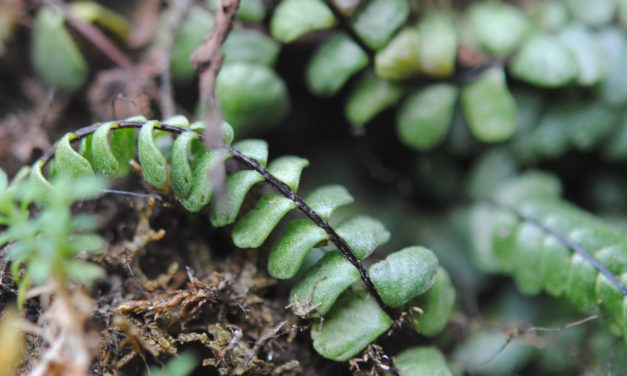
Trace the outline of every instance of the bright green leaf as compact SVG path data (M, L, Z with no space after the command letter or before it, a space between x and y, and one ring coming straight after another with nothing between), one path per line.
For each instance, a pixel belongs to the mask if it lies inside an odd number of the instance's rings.
M356 291L337 303L322 325L312 325L311 335L314 347L319 354L326 358L337 361L346 361L356 355L369 344L390 328L392 321L388 315L380 308L374 298L364 292Z
M231 124L238 135L261 131L274 126L281 122L289 110L290 104L286 86L282 79L270 68L260 65L255 65L248 63L234 63L223 66L217 77L216 86L216 91L223 114L227 122Z
M282 0L275 10L273 14L270 26L271 32L273 37L283 43L289 43L294 41L304 35L313 31L325 29L332 27L335 23L335 19L333 14L323 2L319 0Z
M329 311L340 295L349 287L360 279L359 271L336 250L327 254L315 265L307 271L306 276L297 283L292 289L290 295L290 301L294 309L304 305L312 309L310 316L315 317L325 316Z
M394 80L401 80L409 78L419 72L420 68L420 62L419 47L420 39L417 31L412 28L406 28L398 33L383 49L379 51L375 57L375 71L378 76L385 79Z
M309 88L314 94L324 96L330 96L335 94L341 89L351 76L363 69L368 63L368 57L362 49L351 39L343 33L340 33L335 35L321 45L314 54L306 70L306 82Z
M524 39L529 29L529 23L527 17L517 8L512 5L506 3L486 2L476 2L468 9L467 14L470 31L472 33L471 38L483 49L494 56L503 57L513 52L520 44Z
M516 130L517 120L516 104L507 86L502 68L490 68L474 81L462 87L461 96L462 105L471 131L476 138L484 142L499 142L510 138Z
M443 83L428 86L409 95L403 103L397 115L396 129L400 139L409 146L418 150L428 150L441 144L448 133L451 125L458 91L455 86Z
M586 86L597 83L605 77L609 68L609 59L604 49L593 34L586 28L582 26L573 26L567 28L560 33L560 40L564 42L572 52L579 65L578 84Z
M351 22L353 27L356 32L368 46L375 50L383 48L398 29L404 24L408 17L410 12L410 7L407 0L367 0L360 5L356 12L351 18Z
M510 64L509 69L513 76L526 82L542 87L551 88L563 86L577 78L579 71L579 67L576 59L574 55L566 45L556 37L545 35L539 35L529 39L521 48L519 52L515 55Z
M457 42L457 32L451 19L447 15L440 13L436 13L427 15L421 19L417 27L419 36L419 43L420 69L424 74L435 77L446 77L451 75L455 68L455 61L458 47Z
M252 29L238 29L232 30L225 42L222 46L222 50L224 54L224 60L223 64L227 64L235 62L247 62L260 65L272 66L276 60L281 46L271 38L260 32Z
M443 355L436 347L414 347L404 351L395 357L394 364L401 376L454 376L449 370Z
M410 300L424 293L433 286L438 268L438 262L436 257L431 250L421 247L408 247L388 255L385 259L374 264L369 269L370 277L385 304L391 307L396 308L401 307Z
M568 0L568 4L573 15L578 19L591 26L599 26L610 22L615 17L617 10L617 0L596 0L592 1L586 0Z

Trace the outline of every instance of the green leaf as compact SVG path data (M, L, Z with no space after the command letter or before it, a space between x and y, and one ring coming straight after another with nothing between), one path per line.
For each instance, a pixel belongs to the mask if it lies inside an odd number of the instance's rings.
M627 112L624 112L622 118L613 133L608 139L606 143L603 148L603 156L609 160L613 161L617 160L622 161L627 159Z
M197 212L209 204L212 195L213 187L211 180L209 177L212 171L218 164L223 162L225 155L221 150L211 150L209 151L204 151L195 157L192 175L193 175L193 181L188 196L181 199L181 203L189 212Z
M398 29L404 24L408 17L410 12L410 7L407 0L367 0L361 4L351 19L352 26L356 32L368 46L375 50L383 48Z
M191 165L189 159L192 141L198 138L198 134L193 131L188 131L178 136L174 142L172 147L171 158L171 179L172 189L177 198L184 198L188 196L191 190L193 178Z
M520 50L514 57L509 65L509 69L513 76L528 83L542 87L549 88L553 88L563 86L571 82L578 77L579 71L579 67L576 59L574 55L566 45L558 38L546 35L538 35L527 40Z
M623 68L627 65L627 38L622 30L614 28L610 28L602 31L598 34L598 40L605 49L607 56L609 56L609 68L605 79L600 86L599 90L602 98L609 104L616 106L621 106L627 103L627 70Z
M263 0L240 0L239 6L238 10L236 14L236 18L245 22L253 23L257 23L261 22L265 18L266 12L266 8L265 4ZM220 0L210 0L209 2L212 10L216 10L220 3Z
M560 0L551 0L549 1L543 1L538 3L531 10L531 15L543 30L551 32L559 31L566 25L569 20L570 16L567 4Z
M417 31L412 28L407 28L400 31L383 49L379 51L375 57L375 71L378 76L385 79L394 80L401 80L409 78L419 72L420 68L420 60L419 49L420 39Z
M455 301L456 294L448 273L441 267L439 267L435 277L435 282L432 288L425 293L412 300L409 305L421 308L424 312L420 315L414 314L412 321L417 332L425 336L430 337L436 336L445 328L453 308Z
M433 252L425 248L415 246L406 248L388 255L385 259L374 264L369 269L370 277L385 304L391 307L396 308L401 307L410 300L424 293L434 285L435 281L435 276L438 269L438 261Z
M266 141L262 140L254 140L244 140L240 141L233 145L233 147L255 161L262 166L265 167L267 162L268 156L268 145Z
M294 277L299 270L307 255L317 244L328 239L326 232L308 219L298 219L291 222L287 227L285 231L274 245L269 255L268 266L268 272L273 278L282 279L286 279Z
M115 156L109 143L109 135L112 128L117 128L117 123L113 122L109 122L102 125L94 132L92 142L92 165L96 172L104 175L110 178L114 178L118 176L120 171L119 163Z
M581 85L588 86L596 83L602 80L606 75L609 68L609 59L604 49L593 34L585 27L578 25L566 28L560 34L560 39L569 47L578 63L579 69L577 82Z
M568 277L570 270L570 265L571 251L556 239L551 237L545 237L542 246L542 258L540 263L543 277L543 286L550 295L557 297L562 296L566 290L568 282Z
M368 65L368 56L353 40L343 33L338 33L320 45L310 61L306 71L306 82L309 88L314 94L324 96L331 96L338 92L348 80L352 76Z
M553 104L545 113L540 120L537 127L530 133L531 145L537 154L543 156L556 157L561 155L567 151L570 145L582 150L587 150L606 138L614 128L617 118L615 111L599 102L584 102L580 100L566 100Z
M380 221L366 216L358 216L347 221L338 226L336 230L338 234L349 246L353 254L360 259L365 259L379 246L387 242L390 237L390 233Z
M312 325L311 336L315 350L324 357L336 361L346 361L357 354L369 344L390 328L392 321L388 315L380 308L374 298L362 291L355 291L337 303L321 327L317 325Z
M318 263L308 270L306 276L297 283L292 289L290 295L290 302L295 310L300 305L305 305L314 311L308 316L315 317L325 316L342 293L345 290L360 279L359 271L336 250L325 255Z
M379 78L369 71L363 75L352 89L350 93L346 104L345 111L346 116L351 124L355 126L363 126L375 117L379 113L388 107L396 103L401 97L403 93L402 87L398 84L385 80Z
M31 59L34 69L41 78L48 84L62 90L75 90L82 86L87 76L88 70L87 63L64 25L64 18L60 11L49 7L43 6L38 10L34 20L31 50Z
M294 156L283 156L272 161L267 168L268 172L289 187L292 192L298 192L300 177L303 169L309 165L309 161L306 159Z
M55 155L55 164L56 170L60 173L65 174L73 178L85 176L92 176L94 173L88 160L75 151L69 142L77 137L75 133L67 133L57 144Z
M123 176L127 175L130 168L130 161L135 158L136 140L135 129L118 129L111 135L111 145L113 153L119 164L119 176Z
M305 201L320 217L326 221L328 221L332 214L337 208L355 202L352 196L343 186L337 185L331 185L327 186L324 186L317 189L308 195Z
M268 194L261 198L254 209L249 212L240 220L236 224L232 233L233 243L240 248L256 248L260 247L281 219L289 211L295 208L295 203L284 197L273 194Z
M541 261L543 233L541 229L531 224L522 224L518 229L515 240L515 247L512 251L514 255L513 268L515 281L519 290L525 294L534 295L541 291L543 280L537 277L538 270L541 270Z
M258 31L250 29L237 29L230 32L225 42L221 47L224 54L224 60L223 64L227 64L237 62L245 62L268 66L274 65L280 50L280 45L271 38Z
M530 28L529 22L527 18L518 8L506 3L484 2L476 2L468 9L467 14L471 37L482 49L491 54L498 57L503 57L511 53L519 46L526 36Z
M271 20L270 28L273 37L279 41L285 43L289 43L294 41L304 35L313 31L326 29L331 27L336 23L333 14L323 2L319 0L282 0L275 10Z
M186 83L193 79L196 75L196 68L191 64L190 59L191 54L203 43L205 36L212 30L214 23L214 16L200 6L193 6L187 14L182 22L172 49L170 67L173 80L180 83ZM164 19L167 19L169 12L164 12ZM165 21L161 27L165 28Z
M593 1L581 0L568 0L568 4L573 15L576 18L591 26L600 26L608 23L615 17L617 10L617 0L597 0Z
M462 106L471 131L476 138L484 142L499 142L510 138L516 130L517 121L516 104L507 86L502 68L490 68L473 82L463 87L461 93Z
M454 376L447 367L446 362L443 355L436 347L415 347L404 351L395 357L394 364L401 376Z
M426 150L434 148L443 142L451 126L458 91L455 86L448 84L434 84L414 92L407 97L399 110L397 117L396 129L400 139L407 145L417 150Z
M256 171L244 170L235 173L227 177L226 184L226 199L211 201L210 214L210 218L211 224L215 227L221 227L235 222L246 195L255 184L264 181L264 177Z
M442 13L433 13L422 17L417 27L419 38L419 43L420 69L424 74L435 77L447 77L451 75L455 68L455 61L458 45L456 29L450 17Z
M282 79L270 68L260 65L255 65L248 63L234 63L223 66L217 77L216 84L216 91L223 114L227 122L231 124L238 135L261 131L275 126L282 121L289 110L290 104L286 86Z
M155 145L153 133L154 127L160 123L156 121L148 121L141 127L138 138L138 155L144 178L149 184L158 189L164 187L167 181L167 164L165 158L157 146Z

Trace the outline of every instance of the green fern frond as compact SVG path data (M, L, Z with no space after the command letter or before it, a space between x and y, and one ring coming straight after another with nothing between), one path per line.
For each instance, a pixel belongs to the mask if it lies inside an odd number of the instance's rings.
M202 123L189 124L185 118L178 116L163 122L136 119L97 125L66 134L57 145L56 154L48 161L53 164L55 174L73 177L98 173L111 178L124 175L131 155L122 150L137 150L143 178L153 187L167 192L170 188L175 197L189 212L198 212L207 206L211 223L216 227L234 224L232 235L233 243L240 248L259 248L269 237L284 216L298 207L312 220L298 219L291 221L272 246L268 263L269 275L282 279L303 276L293 287L290 297L295 312L306 317L325 317L324 325L311 329L315 348L323 356L338 361L346 360L356 355L392 325L391 309L420 304L424 317L413 312L417 332L433 335L443 329L453 305L454 293L448 277L431 251L421 247L409 247L390 254L386 259L373 264L367 271L360 263L391 237L381 222L369 217L354 217L340 224L336 232L326 223L337 208L352 203L354 199L344 187L336 185L324 186L313 191L303 201L296 196L302 171L310 163L305 159L294 156L285 156L272 160L265 169L268 158L268 145L261 140L244 140L226 148L207 150L201 142ZM234 156L255 169L238 169L226 176L224 200L212 200L213 182L208 177L215 166ZM265 180L274 184L282 194L269 193L261 197L250 211L240 215L245 198L253 187ZM41 185L48 184L43 169L47 161L44 157L32 167L31 179ZM337 250L326 248L324 256L313 266L306 259L313 249L330 242L337 246ZM362 291L347 291L362 278L374 296ZM223 137L227 146L233 140L233 130L224 122ZM73 148L72 141L87 140L79 151ZM426 295L435 285L442 296ZM123 137L112 137L117 132L125 132ZM166 132L177 135L173 140ZM133 127L139 129L135 138Z
M491 202L476 204L470 211L475 228L471 233L475 254L483 266L492 271L511 274L522 293L536 294L543 290L556 297L565 296L580 310L593 313L600 312L617 334L624 335L627 322L627 237L610 225L560 198L561 187L555 179L548 175L537 172L531 172L503 184Z

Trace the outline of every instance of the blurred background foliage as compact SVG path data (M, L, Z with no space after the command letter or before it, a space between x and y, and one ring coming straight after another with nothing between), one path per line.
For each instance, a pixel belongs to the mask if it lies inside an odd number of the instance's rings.
M500 183L529 169L541 169L561 183L564 199L597 215L620 231L627 229L627 178L627 0L472 1L426 0L242 0L234 28L223 47L226 59L217 80L217 93L224 117L235 128L236 138L251 136L267 139L275 156L290 153L306 156L311 163L303 182L305 192L324 183L344 184L355 196L357 204L346 210L372 214L383 221L394 235L385 248L389 251L410 243L424 244L433 250L450 275L458 292L455 313L445 334L429 341L442 350L453 373L508 374L623 374L627 372L626 342L612 335L605 322L597 320L566 330L534 335L512 336L511 330L529 324L556 328L583 317L567 299L523 295L503 272L480 261L472 242L478 219L468 215L472 201L492 195ZM174 1L141 15L138 9L150 1L71 1L66 15L46 6L39 8L26 25L18 20L30 10L24 1L12 0L0 4L0 79L4 83L0 101L0 140L8 151L10 123L6 116L22 98L16 76L35 75L69 107L64 129L132 114L159 117L155 97L159 48L167 38L167 19ZM178 113L194 114L197 108L196 72L188 58L213 25L217 0L195 2L182 23L171 52L170 66ZM126 76L69 25L67 14L99 27L121 49L140 62L132 80ZM37 145L27 153L2 152L4 168L10 173L42 152L43 146ZM139 19L154 16L147 32L156 35L155 44L138 37ZM58 136L62 128L47 131Z

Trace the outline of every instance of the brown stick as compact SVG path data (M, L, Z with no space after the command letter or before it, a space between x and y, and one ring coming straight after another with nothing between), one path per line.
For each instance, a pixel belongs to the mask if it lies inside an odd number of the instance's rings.
M216 77L222 64L224 57L221 47L231 30L235 16L239 7L239 0L221 0L220 4L216 12L216 21L212 30L205 38L204 43L194 51L190 60L197 68L200 74L199 85L200 101L202 108L202 112L205 116L206 121L204 135L205 143L208 148L217 148L222 147L222 138L221 129L222 117L216 95Z
M175 107L171 82L170 68L170 64L172 49L180 28L182 22L189 10L192 4L192 0L171 0L171 5L172 9L167 21L167 36L161 48L161 61L159 65L160 69L160 92L159 99L162 118L171 118L175 113Z

